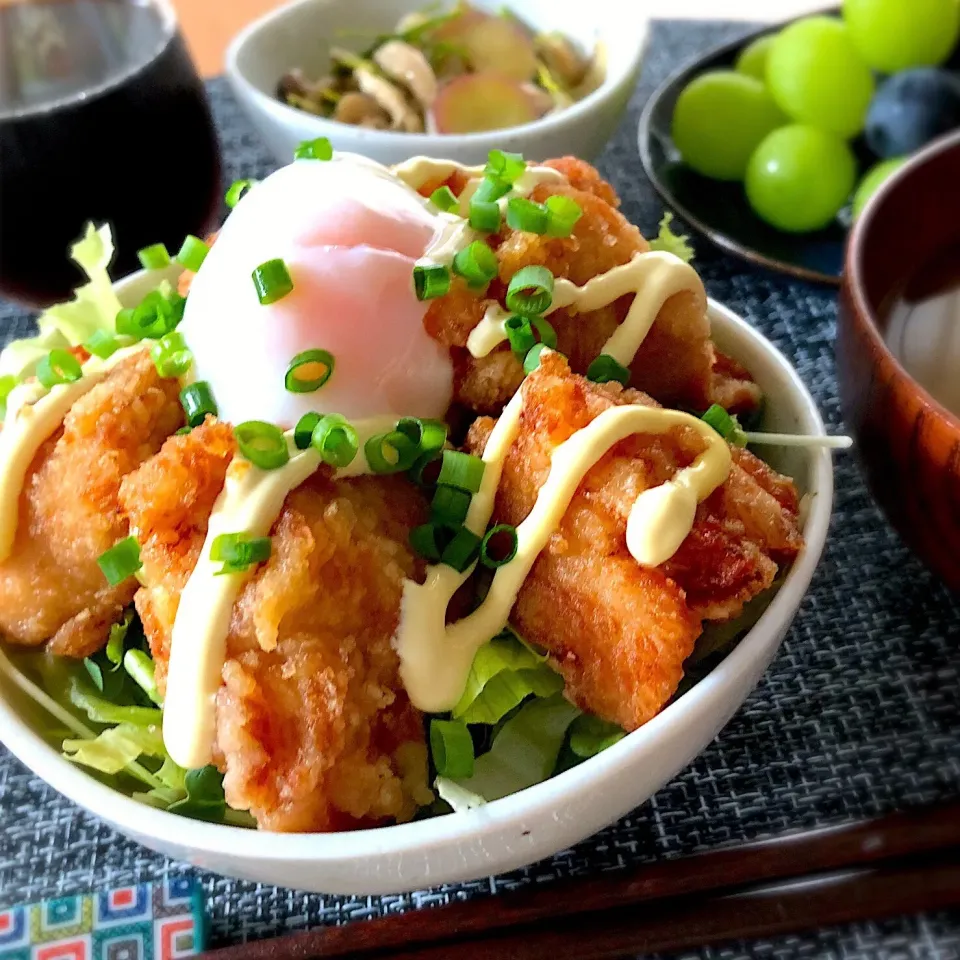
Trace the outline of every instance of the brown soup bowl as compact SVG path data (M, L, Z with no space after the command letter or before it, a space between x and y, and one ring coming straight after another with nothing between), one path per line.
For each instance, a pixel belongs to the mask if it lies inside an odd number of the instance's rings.
M873 197L855 224L848 239L840 301L837 352L840 397L845 421L854 435L861 464L874 497L907 544L953 589L960 589L960 418L942 405L901 365L884 341L889 306L921 267L953 247L960 251L960 141L959 132L935 142L904 165ZM955 373L960 379L960 358Z

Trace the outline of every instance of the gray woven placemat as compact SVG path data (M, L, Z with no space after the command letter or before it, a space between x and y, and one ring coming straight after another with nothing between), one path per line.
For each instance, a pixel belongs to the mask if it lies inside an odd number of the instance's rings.
M325 897L199 874L208 895L215 944L267 936L310 925L338 923L498 893L524 885L620 868L643 861L766 836L785 829L859 818L960 795L960 709L957 699L960 640L960 603L922 569L887 527L865 491L853 458L838 458L836 511L830 543L813 587L776 661L738 715L697 761L635 813L595 837L547 861L509 875L407 895L369 898ZM0 749L0 904L149 879L165 872L188 870L125 840L53 792ZM831 291L755 270L700 243L697 263L711 294L745 316L785 351L813 392L830 427L841 430L834 371L835 301ZM960 914L943 913L865 924L692 953L696 957L960 957ZM746 29L743 24L662 22L656 25L641 84L621 128L599 164L622 194L625 214L649 233L663 212L637 161L635 134L640 107L658 81L683 60ZM227 179L261 175L274 164L219 79L209 88L223 142ZM26 322L12 306L0 304L2 330L21 330Z

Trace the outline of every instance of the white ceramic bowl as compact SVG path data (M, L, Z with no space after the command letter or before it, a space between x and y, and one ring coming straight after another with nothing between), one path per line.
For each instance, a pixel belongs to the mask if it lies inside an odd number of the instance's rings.
M529 864L578 842L634 809L680 771L713 739L750 693L776 652L809 585L826 539L833 499L833 472L829 453L822 450L783 449L773 465L792 476L809 501L804 530L807 544L770 606L730 655L710 674L651 721L598 756L542 784L468 812L407 824L347 833L282 835L198 822L145 806L101 784L45 743L16 708L23 702L7 676L0 670L0 740L33 771L60 792L146 846L199 867L242 878L324 893L369 895L398 892L487 876ZM715 342L749 369L765 394L765 430L822 435L823 425L811 396L782 355L747 323L717 303L710 304ZM125 305L137 303L157 280L139 273L117 284Z
M402 15L423 8L423 0L295 0L249 25L233 41L226 55L226 72L236 97L278 159L286 164L300 141L327 136L337 149L365 155L389 165L417 155L440 156L470 164L484 163L491 148L506 149L536 159L572 154L590 160L598 155L616 127L635 86L648 31L648 18L636 0L513 0L508 4L537 30L559 30L591 51L599 40L607 50L607 77L600 88L568 109L523 126L497 131L464 135L412 134L362 129L317 117L279 102L275 95L278 79L292 67L299 66L310 76L320 76L329 71L329 47L357 45L349 34L371 37L392 31ZM502 7L502 0L473 0L475 6L495 11Z

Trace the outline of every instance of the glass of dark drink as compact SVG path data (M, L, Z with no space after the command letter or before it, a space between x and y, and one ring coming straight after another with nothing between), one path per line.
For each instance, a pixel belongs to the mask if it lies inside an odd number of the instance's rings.
M154 242L164 242L174 254L187 233L204 235L219 210L221 180L217 141L203 87L187 51L171 7L166 0L3 0L0 4L0 293L38 307L66 298L83 277L68 258L68 246L81 235L87 220L111 223L118 252L113 268L116 276L137 268L137 250Z

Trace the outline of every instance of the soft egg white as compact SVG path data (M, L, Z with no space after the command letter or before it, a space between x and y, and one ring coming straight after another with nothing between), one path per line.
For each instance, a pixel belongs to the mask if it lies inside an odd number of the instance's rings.
M195 377L210 383L222 419L234 423L252 419L265 420L289 429L307 411L336 412L353 419L382 415L443 417L452 395L452 366L448 351L431 339L422 327L426 305L415 298L412 281L413 268L437 232L437 220L423 199L381 165L351 154L338 154L333 161L299 160L269 176L245 195L225 224L193 282L180 328L194 356ZM313 394L286 391L283 380L292 357L314 347L330 351L336 362L332 378ZM258 265L276 258L283 259L293 279L294 291L274 304L261 306L250 275Z

